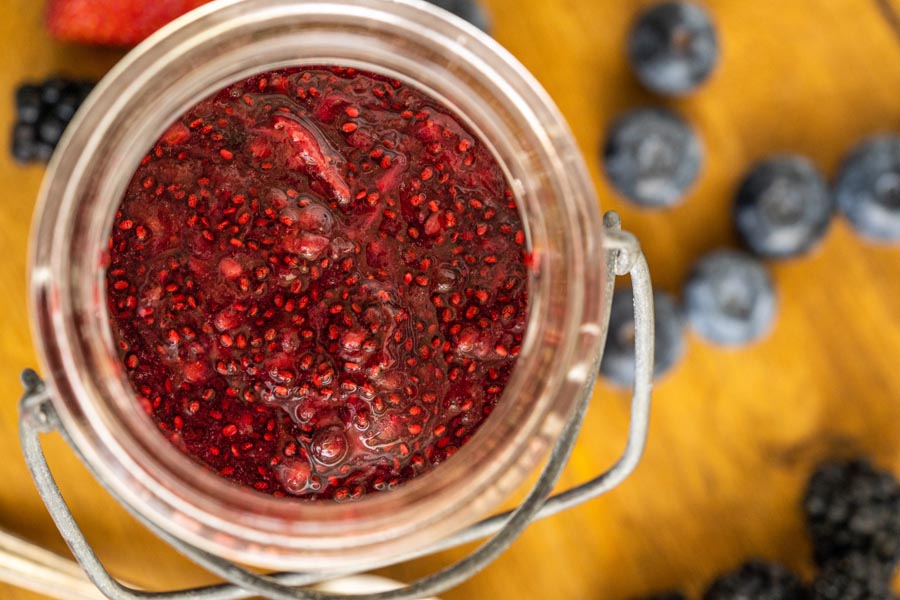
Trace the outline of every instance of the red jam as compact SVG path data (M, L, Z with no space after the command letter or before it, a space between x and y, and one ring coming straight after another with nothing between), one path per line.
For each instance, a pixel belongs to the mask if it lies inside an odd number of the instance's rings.
M274 495L345 500L394 487L435 467L464 445L494 409L519 354L527 315L526 250L522 224L505 176L487 147L449 110L417 89L375 74L342 68L317 67L264 73L228 87L188 111L171 126L141 162L117 212L109 243L107 294L113 332L127 375L143 408L173 445L231 481Z

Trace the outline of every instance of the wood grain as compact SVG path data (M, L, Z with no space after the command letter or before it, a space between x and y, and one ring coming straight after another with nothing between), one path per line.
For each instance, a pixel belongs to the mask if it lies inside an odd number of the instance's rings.
M724 351L690 336L686 360L657 387L650 441L644 461L630 481L603 499L532 526L516 545L485 572L443 597L451 599L511 598L620 599L677 585L696 595L714 574L752 555L781 560L810 577L812 565L797 502L811 467L825 455L866 452L884 466L900 467L900 249L865 244L839 219L822 247L810 258L772 265L782 304L777 328L767 340L747 349ZM622 50L629 21L646 2L635 0L490 0L498 39L544 83L568 119L590 165L605 208L620 210L626 225L642 239L657 287L676 293L690 264L704 252L734 240L729 226L729 202L738 179L753 161L776 151L808 154L829 176L848 147L875 131L900 130L900 45L873 0L709 1L724 44L721 67L699 94L669 104L684 114L702 135L707 155L701 180L683 204L671 211L641 212L618 199L598 170L598 144L610 119L626 108L662 102L639 89L628 71ZM0 474L0 524L57 551L65 550L28 477L18 448L16 424L17 373L35 362L28 331L24 281L28 225L43 169L15 167L5 150L0 158L0 364ZM143 529L106 495L56 437L49 439L49 456L61 485L99 553L114 573L154 589L210 581ZM12 123L12 89L17 82L56 72L98 78L119 58L116 52L52 44L41 27L41 2L9 0L0 27L0 124ZM622 446L627 425L627 397L601 383L564 484L579 482L607 466ZM397 578L413 578L462 555L455 551L384 571ZM35 595L0 585L0 598L30 600Z

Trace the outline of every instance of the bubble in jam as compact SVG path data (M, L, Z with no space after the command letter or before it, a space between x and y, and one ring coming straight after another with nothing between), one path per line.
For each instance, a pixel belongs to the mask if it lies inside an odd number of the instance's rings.
M376 74L336 66L270 71L231 85L195 106L171 125L141 161L117 211L110 237L106 287L112 332L140 406L175 447L227 479L265 493L309 499L350 500L395 487L440 465L470 439L497 405L520 351L528 309L525 234L509 184L489 148L450 110L416 88Z

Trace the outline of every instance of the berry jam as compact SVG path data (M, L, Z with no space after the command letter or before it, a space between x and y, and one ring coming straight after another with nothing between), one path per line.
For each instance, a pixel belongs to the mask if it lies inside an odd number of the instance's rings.
M507 180L488 148L449 110L417 89L378 75L345 68L315 67L268 72L229 86L188 111L167 130L141 162L117 212L110 239L106 287L112 330L128 377L143 408L173 445L229 480L275 496L347 500L394 487L435 467L465 444L493 410L506 385L520 349L527 316L526 249L522 223Z

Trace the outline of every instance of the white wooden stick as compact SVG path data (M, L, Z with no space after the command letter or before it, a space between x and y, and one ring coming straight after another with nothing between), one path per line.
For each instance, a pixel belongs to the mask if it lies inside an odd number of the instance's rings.
M104 597L88 579L79 565L72 560L64 558L48 550L0 529L0 580L23 588L61 600L104 600Z

